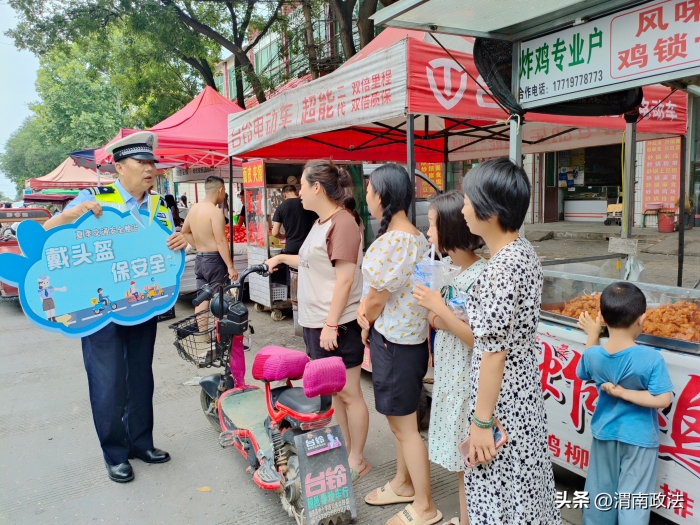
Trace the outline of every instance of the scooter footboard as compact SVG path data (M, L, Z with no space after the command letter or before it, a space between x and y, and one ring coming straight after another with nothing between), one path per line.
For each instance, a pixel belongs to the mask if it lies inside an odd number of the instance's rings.
M357 517L351 472L347 458L347 452L342 434L338 425L296 435L294 439L299 463L299 476L301 484L301 501L307 525L322 525L331 521L335 524L348 523Z

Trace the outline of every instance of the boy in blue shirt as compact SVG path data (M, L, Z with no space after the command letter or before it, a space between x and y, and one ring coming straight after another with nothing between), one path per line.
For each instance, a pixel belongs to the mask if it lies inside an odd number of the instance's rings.
M628 282L617 282L606 287L601 296L601 311L595 322L585 311L579 320L579 325L588 335L587 347L577 367L577 376L583 380L594 380L599 390L599 396L591 424L593 440L585 489L590 498L590 506L583 510L584 525L640 525L650 523L650 505L630 504L629 509L620 507L617 493L650 494L655 492L659 438L658 410L671 404L673 387L663 357L654 348L636 345L635 340L641 335L646 314L646 298L639 288ZM607 511L596 509L595 497L603 492L616 499L613 508ZM598 345L602 322L608 326L609 340L603 345Z

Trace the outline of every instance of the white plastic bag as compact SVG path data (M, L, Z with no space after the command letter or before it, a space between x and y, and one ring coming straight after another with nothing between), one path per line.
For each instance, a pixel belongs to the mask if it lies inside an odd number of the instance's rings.
M642 263L638 260L636 256L633 255L629 257L625 266L624 275L624 280L635 282L644 282L645 276L645 268Z
M469 299L469 293L461 291L457 291L455 295L448 301L448 305L451 310L459 319L463 321L468 322L467 308L467 303Z
M450 264L446 261L443 261L439 253L440 260L435 260L435 246L433 245L420 262L415 265L412 277L414 284L420 284L425 286L434 291L439 290L445 286L449 285L452 281L460 272L460 267Z

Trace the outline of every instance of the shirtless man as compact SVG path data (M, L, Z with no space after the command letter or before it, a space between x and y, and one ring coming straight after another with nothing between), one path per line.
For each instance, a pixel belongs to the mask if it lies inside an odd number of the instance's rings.
M225 199L225 185L222 178L215 176L209 176L205 182L206 198L201 202L194 204L188 213L182 228L182 233L187 240L198 251L195 263L195 272L197 289L205 285L227 284L228 279L234 281L238 279L238 274L234 267L225 232L225 220L222 210L218 207ZM205 301L195 308L195 313L205 310L209 307L209 301Z

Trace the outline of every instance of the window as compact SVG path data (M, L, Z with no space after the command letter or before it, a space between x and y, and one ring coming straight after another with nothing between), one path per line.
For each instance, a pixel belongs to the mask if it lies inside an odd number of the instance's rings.
M236 88L235 73L235 69L236 68L232 67L228 69L229 94L229 99L232 100L236 98Z

